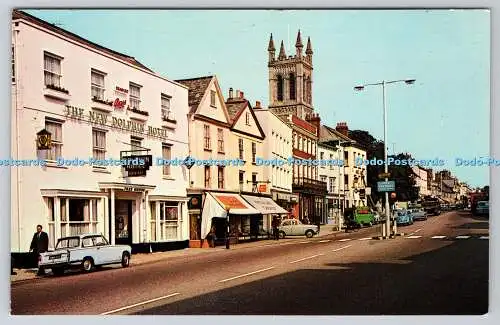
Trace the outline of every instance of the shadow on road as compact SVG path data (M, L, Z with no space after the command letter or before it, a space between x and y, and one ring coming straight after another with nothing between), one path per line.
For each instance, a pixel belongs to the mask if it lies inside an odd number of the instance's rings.
M160 306L140 311L136 314L223 315L376 315L448 314L457 315L488 313L488 241L475 240L473 241L456 241L436 250L408 257L403 260L389 260L384 262L334 263L327 263L316 269L304 269L282 274ZM207 269L207 272L217 272L217 267Z
M484 222L478 222L466 223L459 226L454 227L454 228L459 229L489 229L489 222Z

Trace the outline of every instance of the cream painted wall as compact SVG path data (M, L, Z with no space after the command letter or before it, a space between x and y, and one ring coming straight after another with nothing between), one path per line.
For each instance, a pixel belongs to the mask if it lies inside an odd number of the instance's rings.
M112 100L119 96L114 91L116 85L127 89L130 81L141 85L141 109L149 111L145 125L161 128L166 123L161 120L161 93L171 96L171 108L177 120L175 129L167 132L167 138L152 137L146 134L137 135L143 138L142 146L150 149L153 157L162 157L162 143L172 144L172 157L185 157L188 153L187 115L188 107L187 103L188 89L177 84L109 57L102 53L83 47L63 38L21 22L15 29L17 88L20 97L12 117L13 137L17 137L19 149L17 154L13 145L12 154L14 159L35 159L37 154L35 141L37 132L45 127L45 118L50 117L62 121L62 157L70 159L78 158L87 159L92 156L92 128L97 126L89 123L86 117L82 120L69 119L64 116L65 104L84 109L85 116L95 104L91 99L90 72L92 68L105 72L105 99ZM12 251L26 252L28 248L36 224L47 225L48 219L46 206L41 196L41 189L54 189L84 191L99 191L98 182L123 182L121 167L108 167L106 173L98 172L89 165L62 168L56 167L25 167L13 169L12 180L19 188L19 197L13 197L13 211L12 220L19 219L19 223L12 222ZM167 179L162 174L162 166L155 166L155 160L146 177L135 177L124 180L133 183L155 185L156 189L151 194L185 197L188 178L186 171L180 166L171 167L171 177ZM44 51L63 57L61 86L69 90L69 98L66 102L47 98L44 82ZM110 127L98 126L106 131L106 158L119 159L121 150L130 150L130 132ZM114 117L130 120L135 114L123 109L107 113L109 119Z

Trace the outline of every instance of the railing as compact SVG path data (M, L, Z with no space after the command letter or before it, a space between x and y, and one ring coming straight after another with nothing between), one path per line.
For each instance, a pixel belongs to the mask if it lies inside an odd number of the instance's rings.
M302 187L308 189L313 189L320 190L326 192L327 190L327 183L322 181L317 180L303 177L294 177L293 181L293 185L298 187Z

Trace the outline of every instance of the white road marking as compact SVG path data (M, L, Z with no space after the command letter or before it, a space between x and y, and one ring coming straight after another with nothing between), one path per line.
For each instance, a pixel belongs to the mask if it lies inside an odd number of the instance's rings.
M351 245L346 245L348 246L344 246L337 249L332 250L332 252L336 252L347 248L353 246Z
M415 235L416 236L411 236L405 237L409 239L415 239L420 238L423 236L419 236Z
M343 242L353 240L349 238L344 239L338 240L339 242Z
M359 239L361 241L367 240L371 240L373 238L371 237L368 237Z
M418 229L413 233L416 233L422 230L421 228L419 229Z
M318 243L324 243L332 241L330 240L320 240L322 241L318 241Z
M290 262L289 263L291 264L299 262L310 259L320 256L325 255L323 254L318 254L316 255L315 255L304 258Z
M489 236L482 236L478 239L489 239Z
M117 309L100 314L102 315L106 315L116 313L124 310L133 308L139 306L157 301L164 299L165 299L181 294L179 293L174 293L172 294L160 297L142 302L127 306Z
M309 241L300 241L302 242L298 242L301 243L309 243Z
M433 236L432 239L442 239L446 238L446 236Z
M458 239L468 239L471 237L469 236L458 236L454 238Z
M248 276L259 273L270 270L276 268L274 267L271 267L267 268L259 270L252 272L237 276L222 280L219 281L219 283L225 282L240 278L247 276Z

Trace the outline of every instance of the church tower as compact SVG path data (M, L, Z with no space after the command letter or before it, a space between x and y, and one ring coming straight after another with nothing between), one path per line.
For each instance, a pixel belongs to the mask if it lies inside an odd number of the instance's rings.
M300 29L297 35L295 46L295 55L291 55L287 56L283 41L281 41L279 54L276 59L275 54L274 40L271 33L268 48L269 58L268 62L269 80L269 109L279 116L287 116L291 114L305 120L313 116L314 110L312 102L312 57L313 53L310 38L308 38L305 54L303 52L303 45Z

